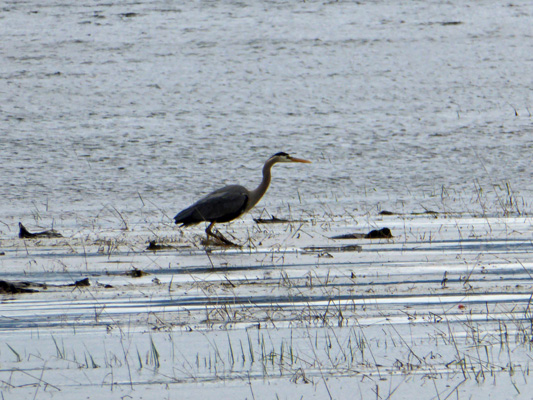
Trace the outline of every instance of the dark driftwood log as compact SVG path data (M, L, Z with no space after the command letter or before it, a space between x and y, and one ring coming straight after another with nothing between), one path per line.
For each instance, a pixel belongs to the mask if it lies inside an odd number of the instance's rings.
M157 244L155 240L149 241L149 244L146 250L154 251L174 249L174 247L170 245L158 244Z
M90 282L89 278L86 278L76 281L72 284L68 285L69 286L80 287L86 287L91 285Z
M277 218L276 216L272 216L272 217L268 219L260 218L254 218L253 220L257 223L267 224L274 223L281 223L298 222L296 221L289 221L291 220Z
M27 230L22 223L19 222L19 238L57 238L64 237L58 232L53 230L49 230L40 232L32 233Z
M32 285L30 282L19 281L11 282L0 280L0 294L11 294L30 293L39 292L36 290L28 288Z
M369 232L369 233L365 235L365 238L372 239L388 239L393 237L393 236L390 229L385 227L379 230L373 230Z
M311 246L305 247L302 249L308 252L361 252L363 248L359 245L345 245L343 246Z
M390 228L383 228L379 230L373 230L366 234L360 233L355 233L342 235L331 237L331 239L388 239L393 238Z

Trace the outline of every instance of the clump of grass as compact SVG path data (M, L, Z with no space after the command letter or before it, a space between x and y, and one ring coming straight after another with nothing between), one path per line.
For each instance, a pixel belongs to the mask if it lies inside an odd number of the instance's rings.
M153 365L156 370L160 367L160 356L158 351L153 340L153 337L150 337L150 348L147 357L146 364L151 365Z
M56 357L59 359L66 359L66 354L64 346L64 344L62 343L60 348L54 336L52 336L52 339L54 343L56 351Z
M87 353L85 353L85 366L87 369L92 368L92 369L96 369L100 367L95 361L91 353L88 353L89 357L89 359L87 359ZM90 360L90 365L89 363Z
M12 347L7 343L6 344L7 346L15 356L16 358L16 362L21 362L22 360L22 359L19 353Z

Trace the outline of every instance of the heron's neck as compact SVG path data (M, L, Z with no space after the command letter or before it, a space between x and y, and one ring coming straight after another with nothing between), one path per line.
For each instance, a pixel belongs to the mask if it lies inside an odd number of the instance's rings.
M271 169L275 162L269 159L264 165L262 173L263 173L263 178L261 182L258 187L254 190L250 192L250 194L247 208L248 210L255 206L263 196L267 190L271 181Z

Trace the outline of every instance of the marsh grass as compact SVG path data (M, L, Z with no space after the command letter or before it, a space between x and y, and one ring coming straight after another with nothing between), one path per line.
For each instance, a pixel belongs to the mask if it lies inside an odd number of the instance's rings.
M22 360L22 359L19 353L12 347L7 343L6 344L6 345L9 349L15 356L16 360L16 362L21 362Z
M531 320L532 262L523 237L525 229L512 218L526 216L527 203L506 184L498 189L498 218L491 217L490 195L477 186L475 210L466 210L483 218L465 218L462 211L453 213L449 203L454 191L442 187L439 195L443 205L438 213L378 215L375 207L362 217L353 211L336 213L330 205L319 212L284 210L297 221L281 226L258 226L240 222L230 225L229 231L246 243L240 250L201 246L195 239L196 231L176 232L174 226L156 223L139 233L132 217L115 209L104 213L119 229L100 233L97 228L103 221L93 221L95 230L57 241L13 242L18 252L13 258L27 277L38 271L39 279L78 280L78 274L90 275L93 286L66 290L58 284L35 295L35 317L43 310L50 314L31 329L43 330L36 342L8 341L11 371L28 361L39 362L44 371L70 364L90 375L98 372L98 383L113 392L117 384L134 388L149 371L155 381L178 385L183 382L216 382L247 379L252 383L282 378L293 385L320 384L333 399L336 387L330 382L335 378L357 377L365 388L372 387L374 395L385 398L401 397L402 382L432 380L436 397L461 397L461 387L473 382L479 385L499 383L506 377L517 394L529 381L529 361L533 348L533 328ZM362 252L344 251L328 238L335 231L392 226L393 240L359 240ZM145 250L148 238L178 246L153 253ZM124 273L134 268L149 272L151 276L134 279ZM86 346L84 332L102 329ZM323 253L301 251L306 245L326 249ZM52 321L58 334L44 335ZM44 384L35 377L27 380L44 388ZM46 343L44 349L36 352L37 343ZM13 311L13 318L20 318L20 311ZM449 382L449 387L443 390L441 382ZM9 299L5 306L18 302Z

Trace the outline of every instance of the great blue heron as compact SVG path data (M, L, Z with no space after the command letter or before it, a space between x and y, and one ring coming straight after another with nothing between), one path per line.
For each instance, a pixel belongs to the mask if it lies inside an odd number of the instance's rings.
M253 208L263 196L267 190L271 181L271 169L274 164L294 162L303 163L311 163L311 161L295 158L283 152L280 152L275 154L266 161L263 167L263 179L257 188L251 191L240 185L230 185L214 191L179 213L174 218L176 224L182 223L181 227L197 224L205 221L210 223L206 230L207 237L211 236L228 245L235 245L219 233L214 233L212 230L215 223L222 223L231 221L239 217Z

